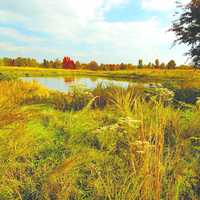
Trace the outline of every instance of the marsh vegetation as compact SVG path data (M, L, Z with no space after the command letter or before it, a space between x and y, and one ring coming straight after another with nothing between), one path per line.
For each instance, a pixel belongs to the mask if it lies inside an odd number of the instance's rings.
M89 89L82 87L72 87L69 92L60 92L48 89L35 82L23 82L22 80L5 77L0 82L0 199L4 200L11 199L27 200L32 199L36 200L47 199L51 200L76 199L140 200L161 199L191 199L196 200L200 198L199 190L200 142L199 133L200 129L199 104L198 100L190 104L176 100L174 91L161 87L145 88L141 86L130 86L126 88L99 85L94 89Z

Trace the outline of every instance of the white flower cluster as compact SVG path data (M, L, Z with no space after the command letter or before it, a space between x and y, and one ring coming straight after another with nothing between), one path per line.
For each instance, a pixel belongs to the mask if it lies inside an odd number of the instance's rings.
M174 93L174 92L166 88L158 87L160 88L156 88L150 89L146 92L146 98L150 99L148 100L156 101L160 101L164 103L170 103L173 99L175 94Z

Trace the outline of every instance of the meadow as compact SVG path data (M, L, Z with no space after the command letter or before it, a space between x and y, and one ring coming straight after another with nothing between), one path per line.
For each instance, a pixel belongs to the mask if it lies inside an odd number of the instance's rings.
M11 74L20 76L24 73L28 73L33 76L45 73L45 69L22 69L16 68L12 69L4 67L0 76L0 200L61 200L65 199L74 200L82 199L87 200L93 199L98 200L172 200L185 199L198 200L200 196L200 139L199 135L200 127L200 102L198 98L191 104L178 100L174 92L166 87L153 88L135 87L130 85L127 89L110 85L106 86L100 85L92 90L79 86L74 86L67 94L47 89L35 82L30 83L14 78ZM145 76L151 74L150 78L159 74L168 78L187 77L189 81L192 75L198 80L199 72L193 70L190 74L183 71L153 71L138 70L136 75ZM92 75L96 73L106 75L118 74L119 76L136 73L135 71L127 72L90 72ZM60 70L48 70L47 75L59 75L72 72ZM83 73L78 70L73 73Z
M29 76L33 77L36 76L45 77L50 76L54 77L59 76L66 76L70 75L83 76L94 76L112 78L119 78L135 80L148 81L152 80L154 81L171 80L175 80L196 81L200 81L200 70L190 68L188 69L167 69L160 69L140 68L142 69L136 68L136 67L131 70L116 70L112 71L92 70L79 69L74 70L58 69L49 68L33 67L28 67L0 66L0 73L23 77Z

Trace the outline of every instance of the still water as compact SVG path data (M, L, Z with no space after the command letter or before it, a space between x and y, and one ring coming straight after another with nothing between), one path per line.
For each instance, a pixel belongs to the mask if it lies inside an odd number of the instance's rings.
M47 88L55 90L62 92L66 92L70 90L70 87L78 85L82 85L89 89L93 89L94 88L99 84L108 85L112 84L113 85L122 87L126 88L130 85L128 84L135 85L142 85L147 88L151 87L165 87L171 90L171 88L164 84L146 82L146 83L142 82L123 80L116 80L104 78L96 77L75 77L69 76L71 77L64 77L66 78L60 77L26 77L22 78L22 80L30 82L31 81L36 81ZM175 94L175 99L179 101L182 101L188 103L195 103L197 99L197 97L200 97L200 90L199 88L195 88L187 87L188 82L184 83L180 82L182 83L175 82L177 86L176 86L173 90ZM169 82L172 83L172 81Z
M94 88L99 84L110 85L110 84L123 87L127 88L130 83L129 81L114 80L99 78L89 77L64 77L66 78L60 77L25 77L21 79L25 81L36 81L42 85L50 89L59 90L57 91L64 92L69 91L70 87L74 86L75 85L82 85L89 89L93 89Z

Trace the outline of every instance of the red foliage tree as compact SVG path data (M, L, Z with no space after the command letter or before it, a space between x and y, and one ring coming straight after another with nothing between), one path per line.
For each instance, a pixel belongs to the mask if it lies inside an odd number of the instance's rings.
M74 61L69 58L71 57L64 57L63 62L63 69L75 69L75 62Z

